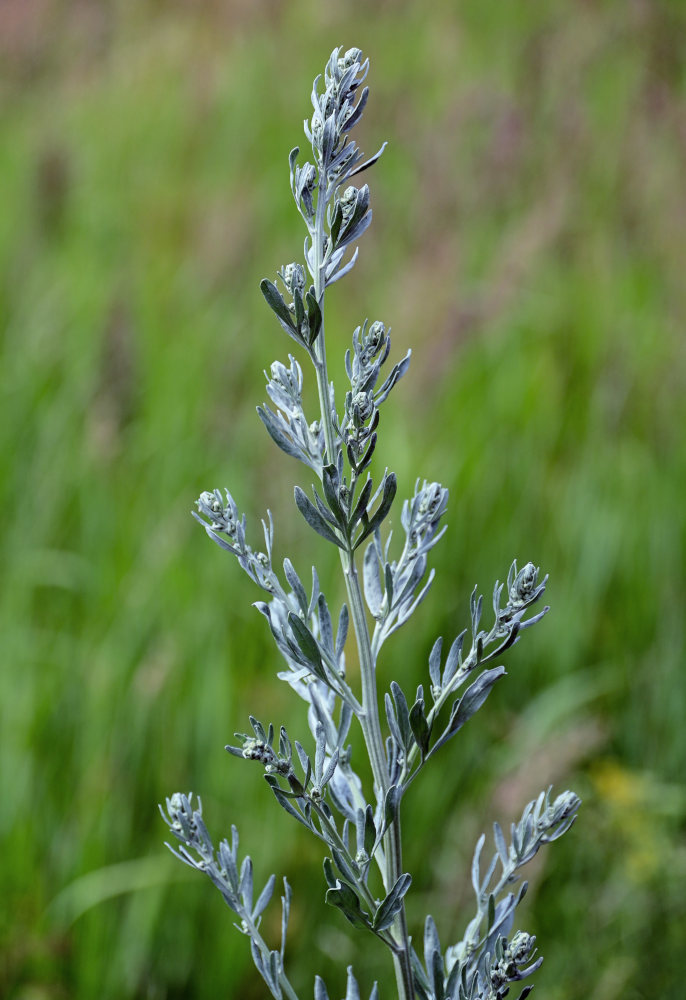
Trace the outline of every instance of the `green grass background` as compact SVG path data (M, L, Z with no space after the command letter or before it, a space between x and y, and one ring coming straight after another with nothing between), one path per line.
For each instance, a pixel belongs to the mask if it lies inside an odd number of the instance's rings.
M334 377L352 330L366 315L392 324L395 358L412 346L413 366L384 408L379 463L396 469L404 496L417 476L440 480L452 490L448 535L434 553L438 579L416 618L385 648L380 677L411 689L426 678L427 653L439 633L449 642L467 621L468 594L476 582L487 594L515 556L549 571L551 614L507 656L508 678L405 800L406 865L416 874L408 912L415 937L430 907L446 944L460 937L472 903L467 870L475 839L495 818L508 822L542 786L573 787L585 801L575 830L536 861L519 925L538 935L545 960L536 991L550 1000L636 1000L679 993L686 926L686 674L684 662L686 203L686 9L681 2L321 2L261 0L111 3L6 0L0 7L0 245L2 577L0 707L0 994L20 1000L263 997L247 949L218 893L166 854L156 803L176 789L199 791L217 838L236 822L262 876L286 873L295 890L289 969L302 996L309 997L314 971L325 973L333 997L344 992L344 965L352 961L365 990L379 977L382 998L394 995L387 958L323 904L320 848L278 811L258 773L221 749L251 712L304 735L301 705L274 677L279 662L263 623L250 605L259 595L232 560L208 542L187 513L200 490L227 484L255 527L268 506L276 515L278 556L292 555L301 575L316 561L332 604L342 597L335 558L299 520L291 499L294 480L308 486L307 474L272 447L253 410L264 397L262 369L292 350L263 304L258 281L298 255L304 237L288 191L287 153L301 138L311 82L336 44L360 45L371 58L372 97L357 139L370 154L387 138L391 145L370 178L375 218L354 273L331 291L326 317Z

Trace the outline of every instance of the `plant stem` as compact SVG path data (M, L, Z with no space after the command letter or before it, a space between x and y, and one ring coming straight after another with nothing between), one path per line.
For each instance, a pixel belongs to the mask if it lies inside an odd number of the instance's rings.
M265 965L269 962L270 950L247 911L242 918L250 936L257 945L262 955ZM285 973L281 970L279 973L279 983L284 994L289 1000L299 1000L298 996Z
M379 799L383 801L389 786L385 759L384 742L379 719L375 667L371 652L368 629L359 580L352 552L341 553L352 619L357 641L360 664L363 712L359 719L372 768ZM412 1000L414 995L406 917L403 904L392 926L400 950L393 955L398 991L400 1000ZM386 865L385 889L388 893L402 873L402 844L399 812L398 811L384 838Z
M384 801L389 785L383 737L379 716L375 666L361 589L352 548L348 546L346 550L339 549L359 657L362 693L362 712L358 715L371 765L377 794L380 802ZM332 420L326 360L324 325L324 229L327 188L326 170L322 167L320 171L318 196L313 241L315 295L322 315L321 329L314 346L315 351L318 392L328 463L335 463L336 451ZM398 948L392 952L399 1000L413 1000L414 994L406 916L404 903L391 926ZM402 847L399 813L395 818L384 836L385 858L385 872L384 885L388 893L402 872Z
M324 317L324 256L323 247L325 234L324 228L326 205L326 173L323 166L320 170L320 178L314 232L312 236L315 264L314 283L315 295L321 311L322 318L320 332L314 344L315 365L321 416L325 440L326 456L325 465L335 462L335 450L329 391L325 342Z

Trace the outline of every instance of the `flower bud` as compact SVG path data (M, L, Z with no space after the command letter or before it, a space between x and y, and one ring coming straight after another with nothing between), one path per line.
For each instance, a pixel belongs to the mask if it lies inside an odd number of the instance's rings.
M509 596L511 604L515 606L523 606L530 602L537 588L537 579L539 570L532 562L528 562L517 574L509 590Z
M448 491L438 483L434 482L430 484L425 483L419 494L418 513L433 524L436 523L445 511L447 505Z
M201 513L209 519L213 530L226 532L230 537L234 537L236 530L237 510L230 494L226 490L226 505L222 501L219 489L212 492L204 491L195 503Z
M344 69L350 68L355 63L360 63L362 58L362 51L356 47L352 47L347 50L342 60L339 59L339 66L342 62Z
M350 184L345 190L340 198L340 203L344 219L348 218L353 213L358 195L358 189L354 186Z
M507 956L517 965L521 965L528 961L535 947L536 937L529 934L523 931L517 931L513 936L506 950Z
M305 277L304 268L298 262L292 262L284 267L282 271L282 277L284 284L290 293L294 295L296 288L302 295L305 285Z
M245 759L256 760L265 765L273 765L277 763L277 759L273 750L266 742L252 738L246 738L243 748L242 754Z
M567 818L578 809L581 801L576 794L568 790L558 795L551 807L546 812L545 817L547 829L556 826L562 821Z
M365 361L370 361L380 353L386 341L386 329L384 323L378 320L373 322L367 331L363 339L363 357Z
M359 420L362 424L370 418L374 410L373 397L371 392L359 392L353 398L352 403L353 413Z

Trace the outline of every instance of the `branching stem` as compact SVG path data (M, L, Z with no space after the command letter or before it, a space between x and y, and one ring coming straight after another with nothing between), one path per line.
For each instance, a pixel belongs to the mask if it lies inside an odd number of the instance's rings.
M360 583L353 551L350 546L345 550L339 550L359 656L362 694L362 711L358 716L371 765L378 801L384 801L389 785L383 738L379 716L375 666ZM325 219L327 188L326 171L321 167L314 230L312 238L314 261L314 283L315 293L322 317L321 329L314 346L320 409L328 462L335 463L337 455L331 409L326 360L324 321L324 293L325 289L324 260ZM406 916L403 904L392 925L394 937L398 946L393 952L393 957L399 1000L413 1000L414 994ZM402 850L399 811L384 836L385 860L384 885L388 893L402 872Z

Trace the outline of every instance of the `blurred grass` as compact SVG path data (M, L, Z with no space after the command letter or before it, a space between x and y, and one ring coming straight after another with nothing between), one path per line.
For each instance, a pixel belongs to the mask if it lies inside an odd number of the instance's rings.
M286 873L296 892L290 944L294 980L307 996L315 967L342 989L341 964L352 960L366 985L390 972L322 903L319 851L275 812L255 773L231 764L221 747L252 711L301 732L300 707L274 682L275 654L251 607L251 584L198 534L187 512L200 489L227 483L254 523L269 505L277 518L277 547L305 573L311 558L336 594L335 563L297 523L289 496L298 468L274 452L253 412L263 395L262 368L289 351L262 305L258 280L295 256L302 237L287 188L286 157L307 111L310 82L335 44L360 44L372 59L372 96L360 137L369 153L388 137L390 146L372 178L375 218L354 274L332 293L328 325L331 356L340 359L362 309L393 324L395 356L413 347L413 370L386 405L381 450L408 494L417 475L451 486L450 531L434 555L439 580L411 629L388 647L385 671L409 688L424 679L426 656L437 633L450 639L466 621L467 596L476 581L487 592L515 555L550 571L551 616L508 657L509 678L442 763L452 777L428 773L406 802L407 865L418 873L410 909L415 936L430 905L447 941L458 936L470 909L467 864L475 838L495 818L508 821L546 783L571 784L585 799L581 822L534 870L523 921L547 955L538 988L552 1000L634 998L676 994L686 922L684 675L685 424L686 10L677 2L422 5L418 3L73 3L6 0L1 9L0 237L2 566L0 714L1 994L19 998L160 998L264 995L218 893L166 858L155 803L177 788L200 791L214 832L237 822L261 873Z

